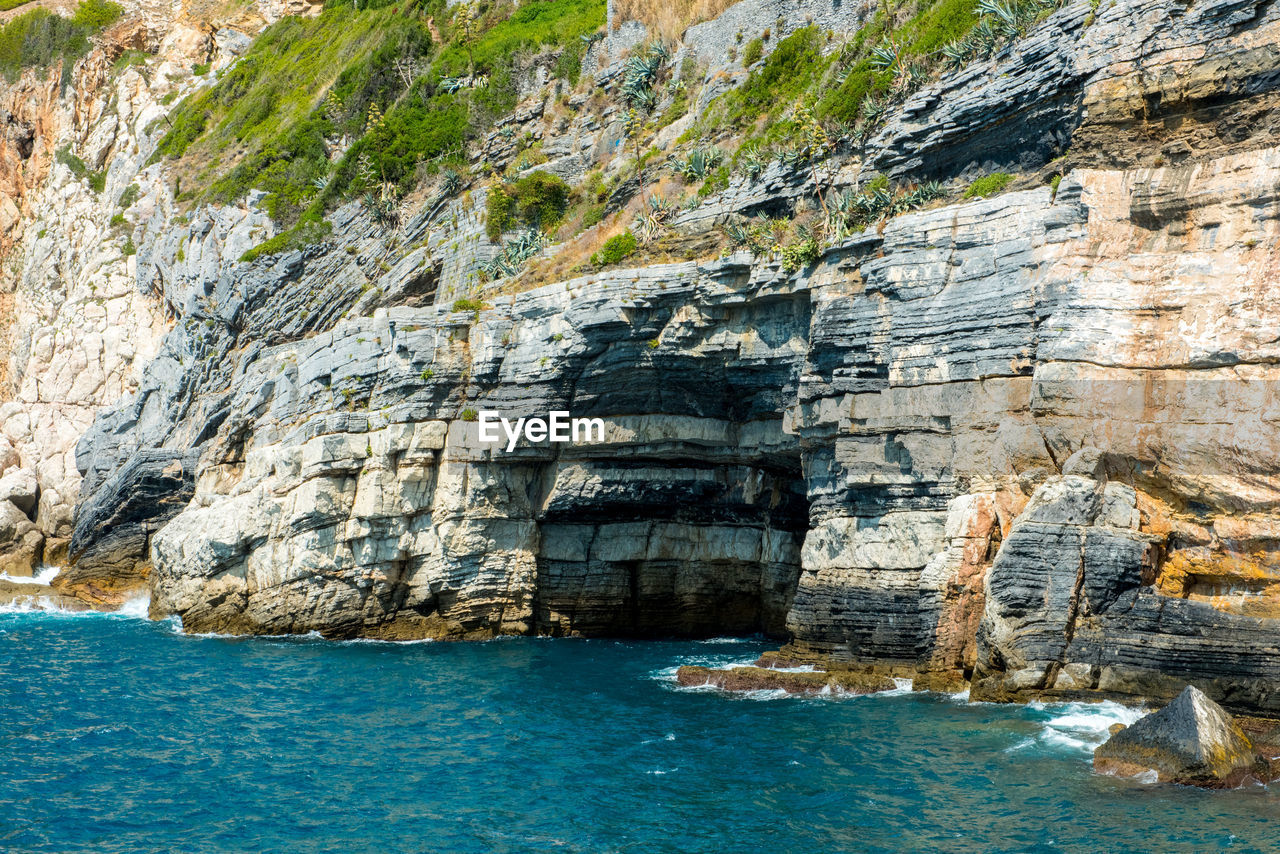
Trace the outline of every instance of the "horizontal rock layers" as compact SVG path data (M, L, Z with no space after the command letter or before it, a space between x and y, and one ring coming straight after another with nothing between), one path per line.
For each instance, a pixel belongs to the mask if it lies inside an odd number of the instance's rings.
M110 470L81 512L76 544L86 556L109 542L149 543L156 613L178 613L193 630L483 638L496 633L685 634L757 630L792 638L785 654L916 670L918 684L952 688L972 679L975 697L1173 695L1190 679L1230 706L1271 709L1276 630L1268 568L1275 527L1274 337L1259 330L1269 310L1279 152L1267 150L1192 166L1123 172L1084 171L1048 188L907 215L834 249L802 276L737 259L618 272L494 300L480 312L401 307L339 322L332 330L275 345L228 343L211 369L223 377L214 395L175 370L96 427L80 448L87 480ZM340 281L327 256L284 256L259 280L237 280L235 329L276 322L283 305ZM540 414L556 408L606 420L603 444L519 446L511 455L479 442L473 413ZM144 490L167 475L176 501L165 509ZM1196 207L1174 217L1165 200L1173 187Z
M901 215L827 249L818 263L798 272L743 254L600 273L514 295L474 289L477 261L492 255L478 193L431 201L385 230L354 203L332 213L329 238L304 250L239 261L276 230L252 193L243 205L179 211L163 164L148 165L162 104L198 85L182 68L234 60L191 28L159 34L161 61L148 77L127 68L105 88L108 54L95 52L79 67L103 90L54 115L20 168L12 155L49 110L30 79L0 177L26 182L21 211L51 226L21 236L3 430L18 455L11 468L36 472L35 509L10 512L15 547L68 543L72 565L58 586L93 600L149 584L155 614L177 613L189 629L249 633L319 631L329 636L482 638L497 634L690 635L759 631L788 641L784 659L869 665L938 689L971 684L975 697L1174 695L1189 681L1229 708L1275 711L1280 608L1276 406L1280 150L1272 148L1278 7L1262 2L1127 0L1102 8L1070 3L992 57L922 88L833 173L964 179L1000 167L1028 172L1020 191ZM672 220L692 258L711 224L737 212L786 213L807 202L812 175L777 162ZM520 444L510 455L478 441L476 415L485 409L516 417L560 410L605 420L604 441L574 445ZM619 140L619 119L576 118L560 133L527 103L489 141L534 132L571 178ZM48 151L67 131L106 186L100 198Z

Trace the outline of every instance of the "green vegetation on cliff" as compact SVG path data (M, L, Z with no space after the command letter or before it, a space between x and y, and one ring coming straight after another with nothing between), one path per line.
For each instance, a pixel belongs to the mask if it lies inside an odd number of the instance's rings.
M491 240L498 240L504 232L519 224L532 228L547 230L559 223L563 217L571 189L561 178L537 169L509 183L496 185L489 190L486 204L487 212L486 229Z
M275 249L314 239L323 214L348 198L376 198L384 207L445 166L466 164L465 144L488 130L493 120L516 105L519 63L543 46L580 45L580 38L604 24L604 0L529 0L517 7L513 2L447 5L444 0L422 0L394 6L388 1L331 0L316 18L285 18L265 30L247 54L212 87L179 104L155 156L176 159L175 170L195 177L185 198L229 203L254 188L266 192L265 209L289 231L272 240Z
M23 13L0 28L0 74L10 81L15 80L24 68L39 68L48 67L60 62L63 68L63 81L67 80L72 64L90 50L90 36L116 21L123 12L120 6L106 0L84 0L70 19L39 8ZM3 8L16 8L17 3Z

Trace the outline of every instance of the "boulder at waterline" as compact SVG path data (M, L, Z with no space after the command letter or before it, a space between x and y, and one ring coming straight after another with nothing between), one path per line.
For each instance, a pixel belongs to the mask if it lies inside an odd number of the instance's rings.
M1188 685L1179 696L1164 708L1115 733L1094 751L1094 767L1101 772L1127 777L1155 770L1159 781L1218 788L1236 786L1251 780L1271 779L1269 763L1257 753L1253 744L1229 714L1196 687Z

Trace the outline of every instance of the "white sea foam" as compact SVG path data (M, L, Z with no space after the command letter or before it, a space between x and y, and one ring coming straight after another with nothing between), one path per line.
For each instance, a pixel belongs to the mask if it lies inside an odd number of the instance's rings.
M21 584L31 584L43 586L48 586L61 570L60 567L43 564L33 576L16 576L5 573L0 573L0 581Z
M114 614L122 617L148 619L150 600L150 595L144 595L126 601Z
M1038 740L1041 744L1086 752L1090 752L1107 739L1111 727L1118 723L1128 726L1143 716L1144 710L1125 706L1111 701L1095 703L1047 703L1033 702L1027 705L1030 710L1049 712L1052 716L1042 725Z
M41 595L24 595L15 597L8 602L0 604L0 614L41 614L80 615L86 613L85 611L76 611L63 606L56 600Z
M678 671L681 666L701 666L716 669L726 669L742 666L753 666L758 659L759 655L753 655L745 658L738 656L707 654L709 655L692 655L682 656L678 659L676 664L650 672L650 678L662 682L675 683Z
M758 689L734 694L746 699L760 701L770 701L783 699L798 695L794 695L782 689Z
M148 619L149 596L143 596L128 601L115 610L97 610L85 607L67 607L65 599L59 599L41 595L23 595L15 597L9 602L0 605L0 614L36 614L48 616L86 618L97 618L101 617L133 619Z
M1012 753L1020 751L1033 746L1037 743L1036 738L1026 738L1007 748L1005 748L1003 752L1008 753Z

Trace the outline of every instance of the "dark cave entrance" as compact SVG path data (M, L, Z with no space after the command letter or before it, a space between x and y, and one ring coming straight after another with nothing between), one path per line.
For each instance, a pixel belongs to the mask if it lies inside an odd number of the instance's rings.
M757 634L787 639L786 618L795 596L800 572L800 551L808 524L808 505L798 456L769 459L767 465L713 465L697 460L670 460L620 465L614 460L591 463L591 486L577 490L572 500L554 501L540 520L542 545L538 557L534 628L538 634L657 638L693 638Z

